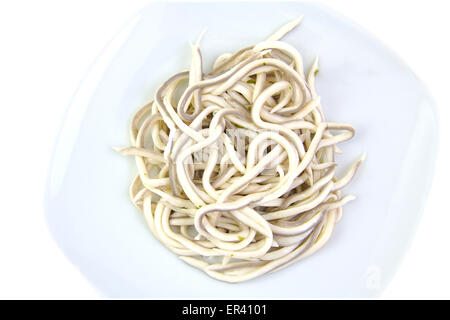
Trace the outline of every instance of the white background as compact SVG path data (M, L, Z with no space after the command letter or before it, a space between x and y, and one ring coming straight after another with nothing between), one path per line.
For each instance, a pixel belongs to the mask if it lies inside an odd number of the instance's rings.
M34 1L0 1L0 224L0 298L26 298L89 299L102 298L101 294L87 282L76 268L68 262L48 233L43 212L43 193L51 154L64 112L77 87L102 49L131 16L148 3L148 0L48 0ZM363 26L402 57L429 88L438 105L441 137L434 181L421 223L413 243L395 277L381 298L393 299L416 298L450 298L450 251L447 245L450 241L449 183L450 177L448 142L450 135L450 126L446 124L450 117L450 47L449 43L450 23L448 16L449 3L442 0L412 1L389 0L326 0L322 1Z

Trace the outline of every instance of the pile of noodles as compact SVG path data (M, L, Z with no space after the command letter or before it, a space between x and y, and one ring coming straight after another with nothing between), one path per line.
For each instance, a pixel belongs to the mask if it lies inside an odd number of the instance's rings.
M299 24L298 19L285 25L265 41L230 54L223 54L217 58L211 72L204 75L199 45L200 39L192 47L192 60L190 70L178 73L168 79L156 92L154 100L137 111L131 122L131 147L118 149L121 153L135 156L138 173L130 186L130 195L134 204L142 210L149 227L156 238L188 264L200 269L212 277L226 282L241 282L282 268L317 251L329 240L335 226L342 214L342 205L355 198L350 195L341 195L341 189L349 183L363 160L363 156L341 177L336 177L335 153L341 152L336 145L353 137L356 130L348 124L326 121L313 83L319 66L317 58L305 76L301 55L295 48L279 39Z

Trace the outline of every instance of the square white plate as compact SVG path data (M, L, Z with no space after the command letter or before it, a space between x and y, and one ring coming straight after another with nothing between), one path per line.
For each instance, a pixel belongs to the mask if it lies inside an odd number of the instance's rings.
M54 155L47 188L46 211L51 233L70 261L78 266L83 274L108 297L261 299L280 298L320 298L369 297L378 295L391 279L413 236L420 217L432 177L437 144L437 128L433 103L423 85L401 60L358 26L326 8L312 3L249 3L230 2L226 3L154 3L142 10L111 43L97 60L79 89L68 112ZM189 41L194 41L204 28L208 28L202 43L202 52L208 69L216 56L262 40L283 24L304 14L302 25L284 39L299 49L308 68L316 54L321 58L317 85L327 120L353 124L357 131L355 139L341 145L344 155L337 157L342 169L365 151L367 158L356 178L345 191L357 195L357 200L345 206L343 217L329 243L319 252L280 271L240 284L222 283L185 264L153 238L141 215L128 199L127 190L136 170L133 159L120 156L110 147L128 145L128 122L136 109L150 100L160 83L173 74L188 67L190 59Z

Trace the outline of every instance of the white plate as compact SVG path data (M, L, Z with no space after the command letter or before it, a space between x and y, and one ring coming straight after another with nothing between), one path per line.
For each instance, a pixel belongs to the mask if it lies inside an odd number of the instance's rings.
M433 103L423 85L400 59L359 27L326 8L310 3L162 3L152 4L140 12L111 43L97 61L78 91L69 110L55 152L47 189L46 212L51 233L70 261L78 266L83 274L108 297L186 298L316 298L369 297L378 295L386 286L394 274L413 236L420 217L432 177L437 144L437 128ZM357 130L356 138L340 146L345 153L337 159L344 167L365 151L368 159L346 192L355 194L358 198L344 208L344 214L329 244L316 254L281 271L239 284L222 283L185 264L153 238L142 217L128 199L127 189L136 170L133 159L121 156L112 150L111 146L126 146L128 142L128 126L131 115L140 106L151 99L157 86L172 74L188 67L190 59L189 40L193 42L204 28L208 30L202 42L202 51L208 68L217 54L233 51L263 39L281 25L303 14L304 20L300 27L287 36L285 40L300 50L308 67L316 54L321 58L317 84L327 119L353 124Z

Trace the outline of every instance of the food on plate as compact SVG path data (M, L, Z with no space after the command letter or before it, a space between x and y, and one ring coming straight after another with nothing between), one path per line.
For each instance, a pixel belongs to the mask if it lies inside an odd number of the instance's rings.
M213 278L228 282L242 282L283 268L314 253L326 244L342 214L344 204L353 199L353 195L343 195L341 191L351 180L364 159L364 155L351 166L343 176L336 177L338 143L352 139L356 130L349 124L326 121L315 85L315 77L319 69L317 57L305 75L301 54L293 46L280 40L299 24L300 18L286 24L264 41L237 51L220 55L209 72L205 73L200 47L200 38L192 47L191 69L174 74L158 88L152 101L138 110L132 118L130 130L131 147L116 149L123 154L134 156L138 172L130 187L130 196L134 204L141 209L149 227L157 239L187 263L203 271Z

